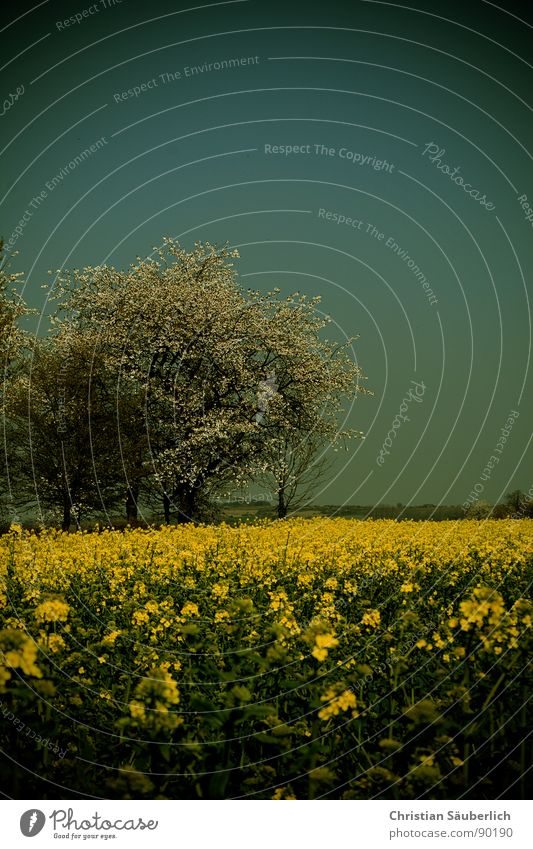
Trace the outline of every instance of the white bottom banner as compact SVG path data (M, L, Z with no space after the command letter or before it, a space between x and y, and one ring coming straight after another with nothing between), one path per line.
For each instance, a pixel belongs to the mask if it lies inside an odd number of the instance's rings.
M343 849L394 847L465 847L498 846L513 849L530 849L533 843L527 802L453 801L296 801L292 804L276 804L260 801L155 801L91 800L61 801L9 800L2 803L2 844L5 848L28 846L28 840L35 838L34 847L83 844L129 847L216 847L220 849L282 849L289 847L325 849L342 845Z

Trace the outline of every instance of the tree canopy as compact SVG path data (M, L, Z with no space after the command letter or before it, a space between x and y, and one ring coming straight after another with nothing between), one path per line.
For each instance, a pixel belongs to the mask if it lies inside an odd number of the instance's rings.
M329 342L321 335L329 320L317 312L318 299L295 293L281 299L278 290L265 293L240 288L232 262L238 252L199 242L189 253L169 238L149 259L139 259L125 272L108 266L86 267L58 275L54 321L56 338L69 345L83 338L85 350L92 348L105 365L106 381L114 387L116 440L121 445L127 493L137 500L143 488L161 496L167 521L173 509L181 520L195 518L202 502L230 484L239 485L261 476L271 465L273 448L282 438L296 446L312 439L315 448L351 434L337 425L343 402L363 390L361 370L350 354L350 346ZM275 375L275 387L265 403L264 387L269 375Z

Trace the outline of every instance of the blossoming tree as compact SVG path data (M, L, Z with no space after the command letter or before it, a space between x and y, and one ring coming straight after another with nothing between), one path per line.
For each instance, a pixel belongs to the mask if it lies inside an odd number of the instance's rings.
M138 259L125 272L105 265L58 274L56 330L64 338L85 337L103 355L116 400L115 426L128 482L132 479L134 467L141 469L134 486L125 482L130 499L137 500L141 491L158 493L167 521L174 510L180 522L199 517L202 504L230 482L241 484L264 474L272 460L272 441L289 432L303 436L311 431L333 440L338 434L337 416L342 407L342 398L357 393L362 372L345 350L320 337L326 322L317 312L317 300L297 294L281 299L279 289L265 294L240 288L232 261L239 253L207 243L198 243L188 252L170 238L149 259ZM269 375L276 374L276 387L265 396L264 388ZM129 454L133 434L139 436L135 464Z

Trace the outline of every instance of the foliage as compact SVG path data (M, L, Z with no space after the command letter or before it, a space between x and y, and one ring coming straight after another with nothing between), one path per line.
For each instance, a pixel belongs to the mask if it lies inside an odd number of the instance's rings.
M290 433L280 433L269 441L269 462L262 479L265 485L273 490L277 503L277 517L281 519L286 517L289 511L295 510L310 503L318 485L328 472L331 462L326 452L325 438L314 432L304 434L294 431Z
M118 425L129 480L134 479L137 496L143 487L162 496L168 521L172 504L181 520L200 517L202 503L231 484L236 486L262 475L272 462L272 444L282 438L300 442L311 434L315 444L333 443L348 432L339 430L338 419L345 401L361 391L362 372L347 347L334 344L321 336L329 321L318 314L317 301L297 293L281 299L278 292L244 291L238 287L232 261L238 252L198 242L193 251L186 251L169 238L151 259L138 260L125 272L107 266L89 267L59 274L57 286L58 309L54 321L63 336L88 339L101 353L125 412ZM264 409L261 389L268 375L275 375L276 388ZM131 448L131 437L137 433L141 443ZM150 485L145 485L149 467Z
M6 426L5 403L6 390L15 377L20 366L22 349L25 339L25 335L19 325L19 320L30 312L16 288L22 281L23 274L9 272L11 255L4 255L4 241L0 239L0 362L1 376L0 391L2 442L6 442ZM0 468L0 524L9 523L8 516L13 517L17 515L13 494L13 482L6 456Z
M494 507L486 500L478 500L469 505L466 515L468 518L477 519L481 519L489 517Z
M21 283L22 273L9 273L10 258L4 254L3 242L0 238L0 353L3 383L18 353L18 345L20 341L20 333L17 326L17 320L22 316L27 313L27 309L22 299L15 289L15 284Z
M60 508L63 529L68 531L73 517L78 521L95 510L102 511L116 503L121 492L117 485L119 478L117 445L113 451L115 396L97 351L93 350L84 337L61 334L54 338L34 340L16 375L7 386L5 399L7 460L19 503L35 502L41 518L46 508Z
M9 754L3 778L15 798L66 798L91 796L119 798L427 798L511 798L525 794L527 724L525 706L530 688L531 602L527 600L533 561L533 522L527 519L429 523L316 519L231 528L182 526L160 530L66 534L58 532L28 533L16 525L1 540L0 704L4 717L1 745ZM39 730L39 743L16 728Z

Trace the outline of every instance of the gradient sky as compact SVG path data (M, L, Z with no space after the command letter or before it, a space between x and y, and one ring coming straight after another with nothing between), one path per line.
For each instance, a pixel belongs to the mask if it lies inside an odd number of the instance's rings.
M520 4L427 2L411 5L368 1L291 2L247 0L206 4L99 0L95 3L46 1L36 4L12 3L4 14L2 40L1 234L7 242L26 216L10 246L19 252L14 265L27 273L26 300L46 317L47 269L105 263L124 267L170 235L187 247L203 239L240 247L239 273L244 286L319 294L339 338L360 334L354 350L375 395L358 399L349 413L348 424L367 433L344 454L332 456L331 477L316 499L323 503L463 503L476 486L479 496L495 502L511 489L533 487L531 435L531 283L533 267L533 98L533 17L525 21ZM99 148L73 168L74 157L100 139ZM443 166L476 190L479 198L470 196ZM238 67L208 67L232 59L249 60ZM405 419L385 441L400 410ZM416 270L425 277L434 297L430 299ZM337 222L342 215L357 225Z

